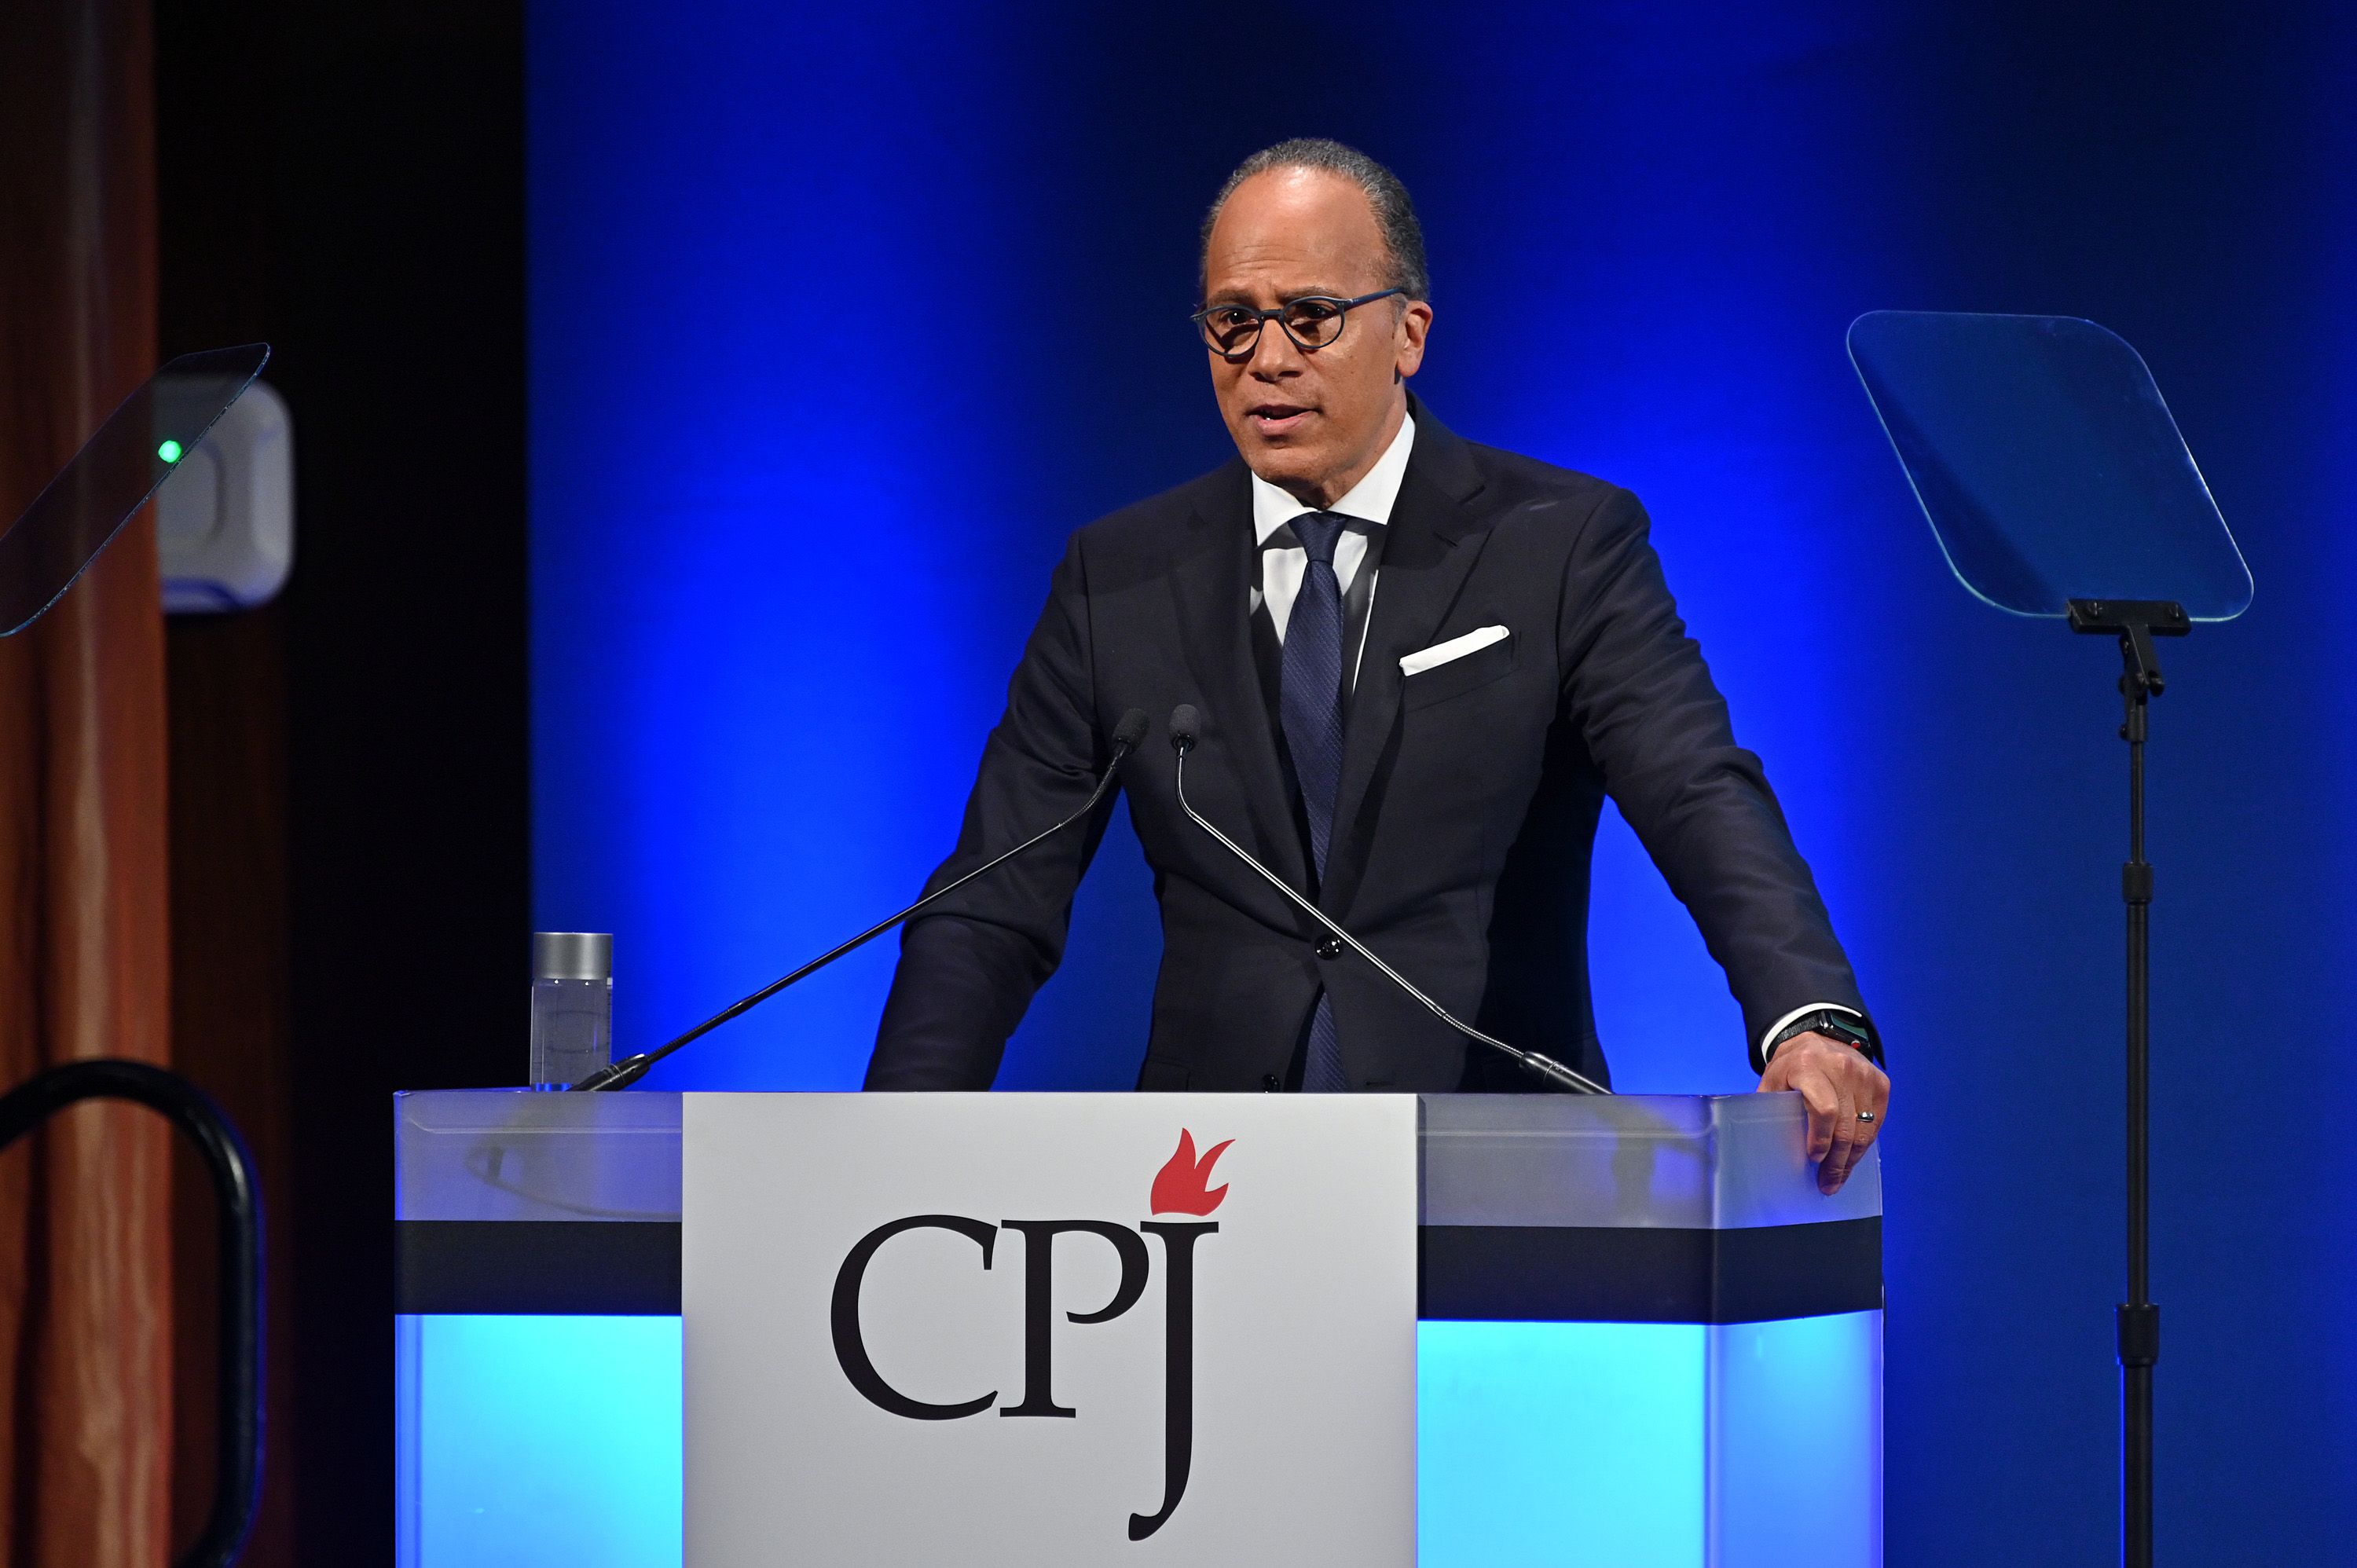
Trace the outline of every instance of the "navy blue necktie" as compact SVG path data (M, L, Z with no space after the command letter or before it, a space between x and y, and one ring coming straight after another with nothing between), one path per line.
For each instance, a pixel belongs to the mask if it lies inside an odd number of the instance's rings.
M1306 810L1315 870L1323 884L1343 756L1343 603L1332 557L1346 520L1322 510L1297 516L1289 522L1309 560L1285 628L1281 671L1281 724ZM1322 989L1316 1003L1307 1049L1303 1086L1305 1092L1340 1092L1348 1089L1329 998Z

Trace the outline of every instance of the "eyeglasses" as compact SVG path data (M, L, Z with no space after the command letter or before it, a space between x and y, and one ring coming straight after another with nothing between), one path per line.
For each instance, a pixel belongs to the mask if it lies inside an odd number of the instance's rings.
M1405 291L1395 287L1349 299L1311 295L1288 301L1275 309L1262 310L1240 304L1222 304L1195 313L1191 317L1211 350L1237 362L1250 356L1256 349L1265 322L1275 319L1298 347L1308 351L1329 346L1340 337L1348 310Z

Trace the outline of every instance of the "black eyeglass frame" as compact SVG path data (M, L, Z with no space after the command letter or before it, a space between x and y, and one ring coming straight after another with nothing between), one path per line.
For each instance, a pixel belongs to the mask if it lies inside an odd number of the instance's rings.
M1312 353L1339 340L1341 329L1338 328L1335 338L1325 344L1307 343L1284 319L1287 311L1305 303L1321 303L1338 306L1337 315L1346 317L1349 311L1360 306L1405 292L1403 288L1393 287L1349 299L1322 295L1304 295L1282 303L1277 308L1265 310L1231 302L1205 307L1189 317L1206 349L1232 363L1245 360L1255 351L1266 324L1274 319L1300 350ZM1211 338L1207 318L1217 311L1243 313L1255 318L1249 340L1239 349L1223 349Z

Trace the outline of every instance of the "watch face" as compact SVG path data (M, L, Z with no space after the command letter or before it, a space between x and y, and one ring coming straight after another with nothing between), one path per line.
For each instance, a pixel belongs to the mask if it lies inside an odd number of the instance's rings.
M1812 1030L1849 1047L1870 1053L1872 1037L1843 1017L1827 1013L1807 1026Z
M1857 1050L1878 1066L1878 1056L1872 1036L1854 1027L1840 1027L1833 1032L1832 1036Z

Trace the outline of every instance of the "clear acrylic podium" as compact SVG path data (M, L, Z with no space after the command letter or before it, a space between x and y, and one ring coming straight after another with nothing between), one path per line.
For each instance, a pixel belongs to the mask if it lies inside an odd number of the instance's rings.
M1816 1192L1797 1095L1562 1097L1556 1095L1422 1096L1416 1417L1418 1562L1427 1568L1608 1564L1614 1568L1863 1568L1881 1563L1881 1186L1873 1151L1833 1198ZM403 1568L657 1565L681 1563L681 1095L427 1090L395 1097L399 1541Z

